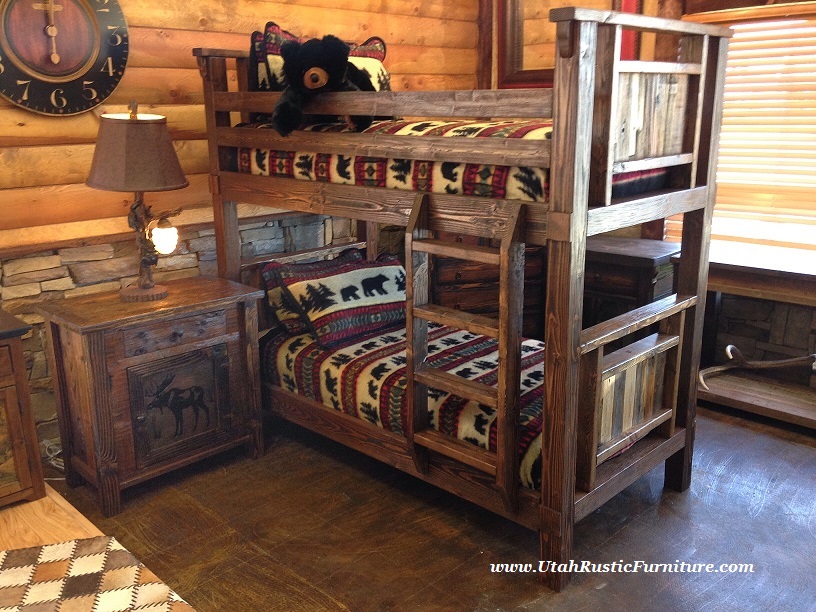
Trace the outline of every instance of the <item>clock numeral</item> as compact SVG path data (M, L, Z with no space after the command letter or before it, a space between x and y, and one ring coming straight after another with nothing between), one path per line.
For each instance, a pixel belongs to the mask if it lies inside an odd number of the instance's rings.
M98 96L98 92L93 88L89 86L93 84L93 81L82 81L82 93L83 97L87 100L94 100Z
M50 100L51 104L56 108L64 108L67 104L67 99L63 95L65 90L58 88L51 93Z
M100 71L108 74L108 76L113 76L114 72L113 68L112 57L109 56L105 61Z
M5 70L5 67L2 62L2 57L0 57L0 74L3 74Z
M121 45L124 39L118 32L121 26L110 25L106 27L108 27L109 33L108 44L115 47Z
M107 13L111 11L110 10L106 5L108 4L108 0L96 0L97 4L103 5L96 9L96 12L103 12Z
M27 101L28 99L29 88L31 81L29 80L17 80L16 82L18 86L22 86L24 87L21 99L23 101Z

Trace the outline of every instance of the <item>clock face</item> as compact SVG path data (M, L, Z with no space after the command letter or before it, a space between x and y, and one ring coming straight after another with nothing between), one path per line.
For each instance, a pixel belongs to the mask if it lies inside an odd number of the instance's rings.
M35 112L51 115L71 115L86 111L98 105L112 93L124 74L129 48L127 24L117 0L0 0L0 94L15 104Z

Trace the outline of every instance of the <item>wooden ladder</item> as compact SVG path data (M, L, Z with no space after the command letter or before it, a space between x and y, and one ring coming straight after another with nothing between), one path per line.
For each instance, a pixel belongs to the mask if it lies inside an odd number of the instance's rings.
M508 511L515 512L518 506L519 467L518 446L518 400L520 392L520 376L525 246L522 239L524 205L502 201L486 217L483 210L480 215L469 216L466 211L454 217L436 213L429 194L418 194L406 230L406 273L411 280L406 287L406 326L408 443L417 469L424 474L429 470L429 449L494 476L497 488ZM429 303L430 254L495 265L499 267L499 317L484 316ZM498 339L498 373L497 388L428 366L428 321ZM496 410L497 428L497 448L495 453L429 428L428 417L428 386L476 401ZM499 248L461 244L432 237L439 231L499 240Z

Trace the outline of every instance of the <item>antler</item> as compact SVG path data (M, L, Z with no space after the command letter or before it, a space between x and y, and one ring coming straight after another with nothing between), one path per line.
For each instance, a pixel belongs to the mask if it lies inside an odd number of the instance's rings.
M158 386L154 394L152 395L157 396L163 392L173 381L175 377L175 373L169 373L165 378Z
M761 361L747 361L738 348L733 345L728 345L725 350L727 355L731 362L723 365L713 366L699 371L698 376L698 380L700 384L705 390L710 390L705 381L705 377L715 375L729 370L738 368L751 369L775 369L798 366L812 366L816 372L816 353L806 356L779 360Z

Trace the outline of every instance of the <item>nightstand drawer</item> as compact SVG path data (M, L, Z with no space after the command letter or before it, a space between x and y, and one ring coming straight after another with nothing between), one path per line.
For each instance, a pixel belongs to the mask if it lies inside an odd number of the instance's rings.
M160 321L124 331L125 356L130 357L142 355L179 345L220 336L226 334L227 328L225 311L221 310L198 315Z

